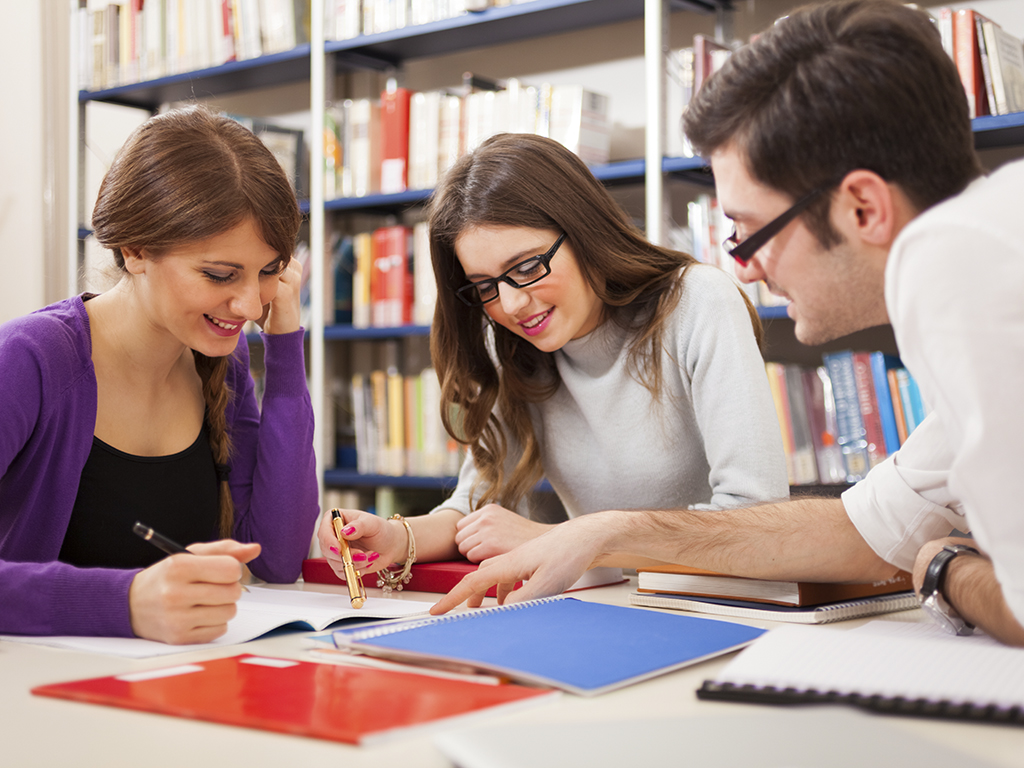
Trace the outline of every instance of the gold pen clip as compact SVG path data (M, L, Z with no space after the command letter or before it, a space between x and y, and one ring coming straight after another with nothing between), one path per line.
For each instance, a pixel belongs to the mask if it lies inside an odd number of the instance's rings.
M366 598L365 589L361 580L361 575L354 565L349 545L342 533L344 522L339 509L331 509L332 524L339 542L352 608L360 608L365 604Z

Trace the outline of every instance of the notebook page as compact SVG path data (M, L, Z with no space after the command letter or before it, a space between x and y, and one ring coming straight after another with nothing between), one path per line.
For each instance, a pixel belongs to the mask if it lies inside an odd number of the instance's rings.
M946 634L936 625L875 621L851 630L827 630L804 626L787 626L774 629L751 645L725 667L715 682L824 692L832 691L957 703L992 704L1001 707L1024 706L1024 650L1006 647L983 635L958 637Z
M228 624L228 631L214 642L184 645L173 645L137 638L62 636L0 636L0 639L133 658L144 658L212 648L246 642L302 617L315 627L336 618L390 619L424 614L432 604L428 602L370 597L362 609L352 609L347 595L254 587L238 601L238 613Z

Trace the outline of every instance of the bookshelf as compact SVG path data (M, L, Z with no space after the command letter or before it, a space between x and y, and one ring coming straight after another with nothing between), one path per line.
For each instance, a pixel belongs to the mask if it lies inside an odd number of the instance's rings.
M332 95L338 73L402 70L454 52L485 49L583 29L643 19L644 26L645 85L649 98L644 157L594 167L595 175L609 186L636 185L644 187L648 233L660 242L669 181L709 188L714 182L701 158L664 157L664 82L658 73L663 71L669 18L673 11L715 14L719 28L731 27L731 0L535 0L412 27L340 41L326 41L322 21L323 0L312 0L311 42L286 51L138 83L76 94L70 142L78 158L77 173L73 167L71 196L79 209L70 236L70 274L77 274L83 257L84 219L82 168L86 137L85 104L99 102L153 111L170 102L204 99L291 84L308 86L309 127L324 124L324 105ZM441 490L454 486L454 478L425 478L361 475L341 469L324 469L324 458L330 357L348 343L427 337L428 326L360 329L323 323L323 292L313 289L312 320L308 331L310 387L318 428L316 437L322 487L371 488L379 486ZM323 149L319 142L311 141L309 197L301 202L308 219L313 275L323 275L325 269L324 236L335 217L397 215L426 201L429 189L351 198L323 198ZM871 329L823 348L808 348L796 342L784 307L763 307L758 310L766 325L767 359L811 365L820 364L822 352L849 347L897 353L890 328ZM1024 113L975 118L976 145L985 151L1024 147Z
M70 142L77 164L70 184L74 223L70 231L69 268L76 275L84 262L85 216L84 158L87 138L86 105L92 102L117 105L153 112L174 101L206 100L285 85L308 85L309 127L324 125L325 103L332 99L337 74L349 72L390 72L458 51L479 49L629 21L643 20L649 69L664 67L662 47L650 43L652 29L662 36L673 11L718 14L719 24L732 6L731 0L537 0L489 9L431 23L338 41L325 40L323 0L311 0L310 42L282 52L140 82L75 93ZM333 349L346 343L424 337L430 333L427 326L364 329L324 324L323 294L313 285L308 339L310 388L317 425L316 446L320 464L321 489L334 486L369 488L381 486L442 489L454 485L453 478L415 478L374 475L362 476L344 470L322 469L334 460L325 461L325 430L330 413L328 406L328 366ZM326 265L324 247L332 216L398 214L427 200L430 190L410 190L399 194L329 199L323 196L323 147L319 141L310 141L308 197L300 202L308 221L313 280L324 273ZM658 164L642 159L610 163L594 171L608 185L659 184L666 175L710 182L699 158L661 158ZM652 100L663 113L663 82L644 84L653 95ZM649 220L663 217L660 189L655 208L647 212ZM70 0L74 28L77 24L77 9L86 6L85 0ZM664 137L648 132L647 141L660 148ZM76 47L82 38L76 31L72 36ZM77 50L71 55L73 69L78 59ZM655 122L664 123L663 114Z

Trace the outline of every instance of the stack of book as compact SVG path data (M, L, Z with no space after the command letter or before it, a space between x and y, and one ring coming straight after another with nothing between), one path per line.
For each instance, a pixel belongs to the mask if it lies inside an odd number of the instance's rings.
M730 576L687 566L673 565L638 569L638 590L630 596L631 605L795 623L826 623L920 607L919 602L913 591L910 573L901 571L893 578L882 582L847 584L763 580Z
M325 0L325 33L328 39L344 40L366 35L378 34L417 25L425 24L455 17L471 12L483 11L489 8L516 5L530 0L407 0L401 3L394 0Z

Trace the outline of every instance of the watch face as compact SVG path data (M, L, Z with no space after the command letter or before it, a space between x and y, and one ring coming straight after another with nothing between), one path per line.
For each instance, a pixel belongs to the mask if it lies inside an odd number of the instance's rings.
M921 607L938 625L951 634L958 635L970 635L974 628L969 628L965 621L956 616L952 615L951 609L939 593L934 592L922 601Z

